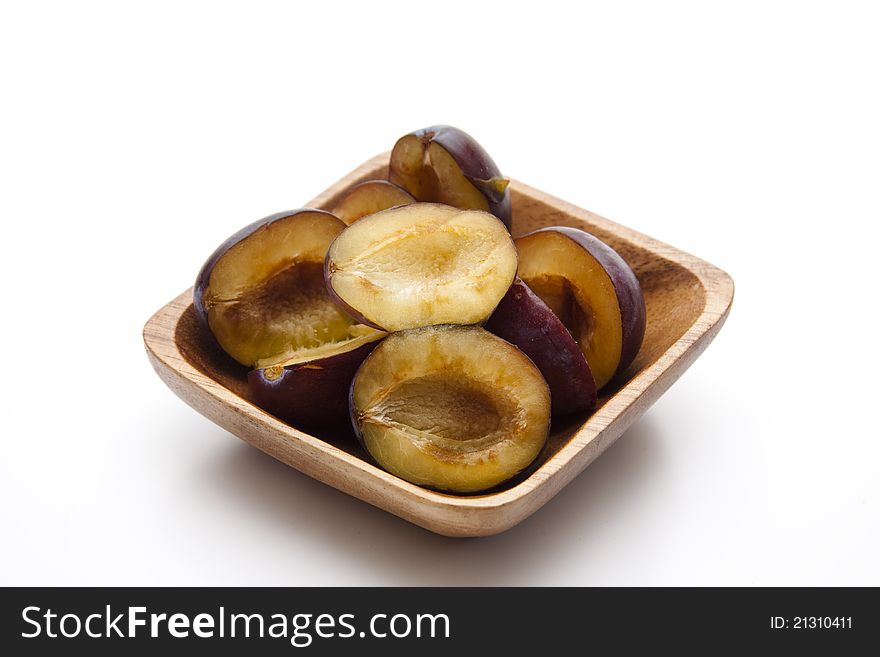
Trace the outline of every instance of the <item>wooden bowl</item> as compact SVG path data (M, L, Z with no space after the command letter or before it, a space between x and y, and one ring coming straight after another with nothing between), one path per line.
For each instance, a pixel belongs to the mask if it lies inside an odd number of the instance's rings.
M245 369L219 350L197 325L190 289L159 310L145 325L144 338L149 359L162 380L190 406L233 434L301 472L436 533L451 536L484 536L506 531L539 509L607 448L683 373L718 333L730 309L734 290L732 278L716 267L672 247L515 181L510 184L514 214L514 236L545 226L564 225L586 229L611 245L628 261L640 280L647 307L647 329L641 351L617 387L601 396L597 410L588 416L555 421L548 444L532 469L489 493L466 496L446 494L418 487L388 473L371 463L351 435L310 435L279 420L250 403ZM388 152L367 162L309 203L309 207L330 208L346 189L366 179L387 178Z

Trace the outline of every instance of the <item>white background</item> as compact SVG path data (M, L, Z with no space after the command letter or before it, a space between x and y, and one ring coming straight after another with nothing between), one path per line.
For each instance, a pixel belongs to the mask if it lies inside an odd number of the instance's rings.
M880 23L869 3L601 3L480 3L447 1L423 10L416 5L292 3L7 3L0 12L0 220L2 224L2 452L0 456L0 584L252 584L256 585L405 584L685 585L880 584L880 434L877 417L877 227L880 220ZM503 535L474 541L440 538L322 485L251 449L185 406L155 377L144 353L140 329L152 313L191 284L205 256L237 228L267 214L300 205L407 131L443 121L475 134L508 175L697 255L730 272L738 286L732 314L716 341L672 389L615 445L535 516Z

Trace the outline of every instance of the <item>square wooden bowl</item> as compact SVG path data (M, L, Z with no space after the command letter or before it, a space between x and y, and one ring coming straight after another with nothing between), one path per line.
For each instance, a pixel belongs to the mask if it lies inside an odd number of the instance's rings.
M192 304L192 290L186 291L157 312L144 327L144 339L151 363L164 382L190 406L233 434L301 472L436 533L451 536L484 536L506 531L539 509L607 448L683 373L717 334L728 314L734 293L733 279L713 265L613 222L514 181L511 185L515 236L544 226L565 225L586 229L611 245L628 261L640 280L647 306L647 329L640 353L619 386L600 397L598 409L590 415L555 422L546 448L531 471L486 494L466 496L445 494L415 486L388 473L371 463L351 435L309 435L279 420L250 403L244 369L220 351L198 328ZM309 207L330 208L345 190L366 179L387 178L388 152L365 163L308 204Z

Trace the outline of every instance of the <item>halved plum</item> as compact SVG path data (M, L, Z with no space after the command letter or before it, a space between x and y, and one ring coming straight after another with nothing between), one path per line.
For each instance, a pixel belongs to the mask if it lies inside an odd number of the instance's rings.
M220 346L242 365L253 366L262 360L271 359L275 362L295 359L306 360L329 355L335 349L376 331L359 324L335 305L324 284L323 263L328 246L345 229L345 224L331 213L320 210L301 209L271 215L246 227L226 240L209 258L199 273L194 290L194 305L200 321L212 332Z
M486 329L513 344L525 353L538 367L548 384L551 394L553 415L559 415L590 410L596 404L596 385L585 357L567 328L548 306L521 280L517 278L485 325Z
M392 207L414 203L415 199L404 189L390 182L382 180L370 180L359 184L350 189L337 203L331 212L338 217L348 226L363 217Z
M528 467L540 452L550 431L550 391L537 366L515 346L477 326L435 326L395 333L384 340L363 363L352 382L350 404L353 427L365 449L386 470L414 484L461 493L477 492L493 487Z
M350 386L357 369L384 336L383 332L373 332L347 342L327 344L326 352L333 352L323 357L319 356L320 348L312 351L308 356L304 355L281 361L273 364L269 361L258 362L258 368L248 373L248 382L254 401L262 408L279 418L291 424L307 427L344 426L349 422L348 399Z
M422 129L401 137L392 150L389 172L390 181L403 187L419 201L438 202L465 209L475 209L489 211L503 221L509 230L511 225L511 203L508 188L509 180L503 177L498 167L482 146L472 137L460 129L444 124Z
M646 309L640 285L631 268L615 250L594 236L579 229L568 227L551 227L538 230L516 240L520 260L518 274L525 282L556 314L578 343L588 363L599 389L629 366L637 354L643 340L646 320Z
M495 216L483 211L465 211L442 204L417 203L382 211L364 218L345 229L329 248L325 265L328 288L346 310L366 324L391 331L441 324L474 324L484 321L496 307L514 279L517 263L516 248L505 227Z

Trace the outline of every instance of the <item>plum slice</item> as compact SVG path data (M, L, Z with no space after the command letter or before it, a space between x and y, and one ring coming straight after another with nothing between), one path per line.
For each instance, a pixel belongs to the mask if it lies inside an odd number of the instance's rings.
M538 455L548 437L550 417L550 391L539 370L526 355L509 343L477 326L435 326L394 333L384 340L363 363L352 382L350 401L352 424L363 446L384 469L411 483L459 493L477 492L493 487L525 469Z
M337 203L331 212L341 219L348 226L363 217L392 207L414 203L415 199L404 189L392 183L382 180L370 180L359 184L350 189Z
M365 324L390 331L440 324L472 324L485 321L513 282L517 264L516 248L504 225L493 215L480 211L465 211L442 204L417 203L382 211L364 218L345 229L329 248L325 265L328 288L346 310Z
M646 317L645 305L640 285L633 271L616 251L593 235L572 227L551 227L538 230L516 240L519 256L519 276L546 303L569 330L584 354L599 389L629 366L637 354L644 336Z
M421 129L402 137L395 144L390 158L389 177L391 182L403 187L419 201L438 202L465 209L475 209L489 211L503 221L509 230L511 223L511 203L508 188L509 180L503 177L496 163L475 139L460 129L444 124Z
M363 339L376 331L358 323L335 305L324 284L323 263L328 246L345 229L345 224L333 215L322 210L300 209L269 216L246 227L226 240L208 259L198 275L194 291L194 306L202 324L209 328L224 351L243 365L259 367L283 361L304 360L327 356L346 343Z
M348 397L351 382L359 366L384 336L383 332L373 331L372 333L349 341L332 344L332 354L321 357L317 348L308 355L302 355L270 365L263 362L264 367L252 370L248 375L248 382L254 401L262 408L288 423L310 428L343 427L349 422Z
M553 415L560 415L591 410L596 402L596 385L586 358L566 327L548 306L521 280L517 278L485 325L486 329L513 344L525 353L537 366L547 382L551 392Z

